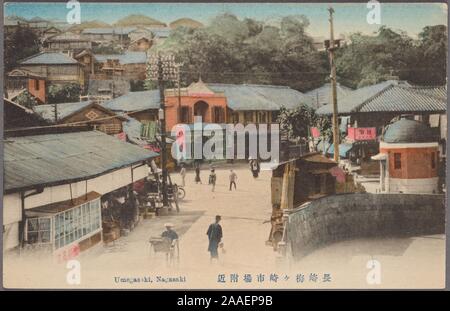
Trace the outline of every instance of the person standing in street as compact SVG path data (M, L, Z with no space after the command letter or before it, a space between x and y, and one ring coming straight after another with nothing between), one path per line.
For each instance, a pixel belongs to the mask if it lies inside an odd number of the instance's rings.
M215 169L211 169L211 172L209 178L209 182L212 186L212 192L214 192L216 183L216 179L217 177L215 171Z
M210 253L210 261L212 262L213 259L218 259L218 249L221 243L221 242L223 235L222 228L220 224L218 223L221 221L221 217L222 216L218 215L215 218L215 222L209 226L209 227L206 234L207 234L209 241L208 250Z
M200 176L200 165L198 164L196 164L195 171L196 176L195 177L195 181L197 185L199 183L202 184Z
M184 188L185 184L185 179L186 173L186 169L184 164L183 163L180 171L180 174L182 182L182 185Z
M236 184L237 176L235 172L234 172L231 168L229 177L230 183L229 190L231 191L232 189L233 184L234 186L235 191L236 189Z

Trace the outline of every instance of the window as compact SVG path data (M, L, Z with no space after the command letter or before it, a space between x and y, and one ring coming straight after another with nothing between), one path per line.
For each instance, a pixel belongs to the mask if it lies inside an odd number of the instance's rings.
M436 154L435 152L431 152L431 168L434 169L436 168Z
M44 244L51 243L51 217L42 217L40 218L29 218L27 221L27 243L32 244L38 243L39 244Z
M394 153L394 169L401 169L401 153Z
M54 238L54 248L58 249L78 240L100 229L101 227L101 222L100 199L95 200L57 214L51 217L47 217L31 218L27 219L27 240L29 244L33 244L38 243L43 244L52 242L52 235ZM52 218L54 223L54 230L52 230Z
M35 79L33 80L34 82L34 89L37 91L39 91L39 85L40 87L39 80Z

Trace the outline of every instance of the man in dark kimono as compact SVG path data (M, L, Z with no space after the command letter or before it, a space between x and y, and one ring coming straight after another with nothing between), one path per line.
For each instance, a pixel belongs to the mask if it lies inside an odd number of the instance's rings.
M215 223L211 224L208 229L207 233L209 241L208 251L210 252L211 258L211 262L213 258L218 259L218 248L222 238L222 228L220 224L219 223L221 219L221 216L217 215L216 218Z

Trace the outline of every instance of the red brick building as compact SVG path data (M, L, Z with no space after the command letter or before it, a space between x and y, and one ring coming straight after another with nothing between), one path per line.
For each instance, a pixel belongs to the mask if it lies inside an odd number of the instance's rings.
M438 193L439 167L439 148L437 140L432 134L429 127L419 121L402 119L389 125L383 136L380 146L380 153L372 158L376 160L380 160L380 187L382 192L399 193Z

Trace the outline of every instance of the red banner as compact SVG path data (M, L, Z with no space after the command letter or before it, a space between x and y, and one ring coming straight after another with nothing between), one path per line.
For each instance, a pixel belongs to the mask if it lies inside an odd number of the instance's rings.
M370 140L375 140L377 136L376 133L376 129L375 127L357 128L349 127L348 130L348 138L355 141Z

